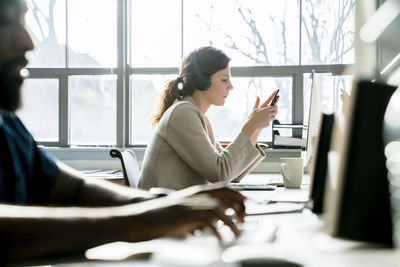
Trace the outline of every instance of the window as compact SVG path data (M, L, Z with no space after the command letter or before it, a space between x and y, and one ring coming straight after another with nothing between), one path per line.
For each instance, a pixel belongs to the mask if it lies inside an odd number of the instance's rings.
M88 67L105 67L112 68L117 66L117 22L116 18L117 14L117 2L108 0L67 0L67 14L72 14L67 16L68 34L68 66L77 68Z
M70 143L75 145L86 145L84 144L94 145L98 144L101 145L116 144L116 77L109 75L74 75L69 78L69 89L70 95L69 99L70 105Z
M336 79L325 93L337 98L339 89L348 84L350 78L338 76L347 64L353 64L354 14L354 0L323 1L301 0L274 1L270 0L206 0L202 1L188 0L28 0L29 11L26 16L26 23L37 48L28 55L31 62L28 66L31 76L23 85L25 106L18 113L39 142L51 146L92 145L146 145L153 131L150 120L166 81L176 77L181 59L195 48L204 45L213 45L223 49L231 58L233 89L224 107L215 107L209 110L208 114L217 138L222 141L232 140L239 132L254 103L256 95L264 99L276 88L281 88L278 120L284 123L305 123L306 83L310 72L314 71ZM46 125L30 123L30 113L46 118ZM271 142L271 129L265 129L259 141ZM338 102L332 102L335 108L340 108ZM47 105L35 105L35 100Z
M354 62L354 51L353 47L354 33L354 1L339 0L337 1L302 1L302 26L301 51L301 64L348 64Z
M37 141L51 141L56 142L59 138L59 131L58 127L59 123L59 83L57 79L29 79L24 81L24 86L22 92L22 107L18 110L18 114L24 123L26 127L32 130L32 134L36 137Z
M316 83L315 88L317 91L318 105L323 112L328 113L337 112L339 121L340 124L344 123L343 112L343 107L341 99L342 90L346 93L344 94L350 95L351 88L353 80L353 77L349 75L333 75L330 73L315 73L314 82ZM310 72L304 75L304 92L305 92L303 101L304 105L304 117L303 121L307 124L309 116L308 112L309 108L310 100L310 92L312 76Z
M200 45L206 45L211 44L221 48L232 58L232 66L257 66L297 65L299 61L298 37L299 33L299 1L295 0L278 1L270 0L247 0L237 1L225 0L215 1L211 0L203 1L185 0L184 4L183 21L183 48L185 55Z
M130 97L132 106L130 115L132 121L131 126L132 140L135 140L135 144L146 144L150 138L150 134L152 131L151 118L157 107L159 98L163 88L167 81L175 78L175 75L131 75L130 80L131 85L130 88L135 88L130 93Z

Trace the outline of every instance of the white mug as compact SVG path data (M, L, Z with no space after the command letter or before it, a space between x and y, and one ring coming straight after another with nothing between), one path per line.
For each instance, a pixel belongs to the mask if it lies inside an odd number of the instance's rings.
M302 182L303 174L303 158L281 158L280 168L283 179L284 186L287 188L300 188Z

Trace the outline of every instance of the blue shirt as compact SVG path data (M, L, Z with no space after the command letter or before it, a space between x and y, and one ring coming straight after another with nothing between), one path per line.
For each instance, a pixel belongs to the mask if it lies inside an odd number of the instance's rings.
M38 147L32 136L17 117L13 115L5 116L0 116L0 203L27 204L32 205L39 204L45 204L48 199L50 191L58 177L59 172L56 163L42 150Z

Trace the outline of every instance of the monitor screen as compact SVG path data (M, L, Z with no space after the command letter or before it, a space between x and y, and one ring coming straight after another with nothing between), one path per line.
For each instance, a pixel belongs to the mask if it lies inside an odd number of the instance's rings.
M334 157L328 156L329 180L326 184L324 214L327 229L331 235L342 238L391 245L392 239L389 197L387 175L384 152L383 131L383 120L387 105L395 88L384 84L362 81L354 83L349 106L345 118L346 122L342 136L335 128L331 145L331 150L335 150L334 146L339 143L338 154ZM334 161L338 162L336 167Z
M304 158L304 166L308 166L310 162L313 151L313 137L317 131L317 122L320 111L319 105L319 101L316 89L316 85L315 81L316 77L314 71L310 76L307 86L307 94L306 99L308 99L308 102L304 109L306 113L304 117L308 120L304 122L307 127L307 135L306 152Z
M316 86L316 77L317 75L313 72L310 76L307 86L307 92L308 106L305 107L307 121L305 123L307 126L307 135L306 152L304 158L304 165L309 169L313 167L309 165L312 161L312 158L314 154L314 150L313 145L315 143L315 139L318 134L319 121L321 112L321 107L320 102L319 91Z

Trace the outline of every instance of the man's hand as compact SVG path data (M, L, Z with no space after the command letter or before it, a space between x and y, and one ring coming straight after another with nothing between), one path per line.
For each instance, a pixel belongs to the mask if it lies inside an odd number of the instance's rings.
M131 226L128 231L128 235L124 238L131 242L142 241L165 236L184 237L192 233L198 229L210 229L220 241L221 237L216 228L215 223L220 220L230 227L235 235L239 235L240 231L232 219L232 218L225 214L225 207L216 199L203 194L195 196L183 197L166 197L148 201L132 205L132 209L136 209L141 206L142 211L127 219L132 219ZM219 199L218 195L224 191L218 192L220 190L212 190L212 194L216 194Z
M245 212L245 208L244 201L246 197L234 190L227 188L225 183L215 183L213 184L197 185L178 191L171 193L168 197L176 198L180 198L194 196L203 195L208 195L219 201L224 209L232 208L235 212L236 217L240 222L244 222Z

